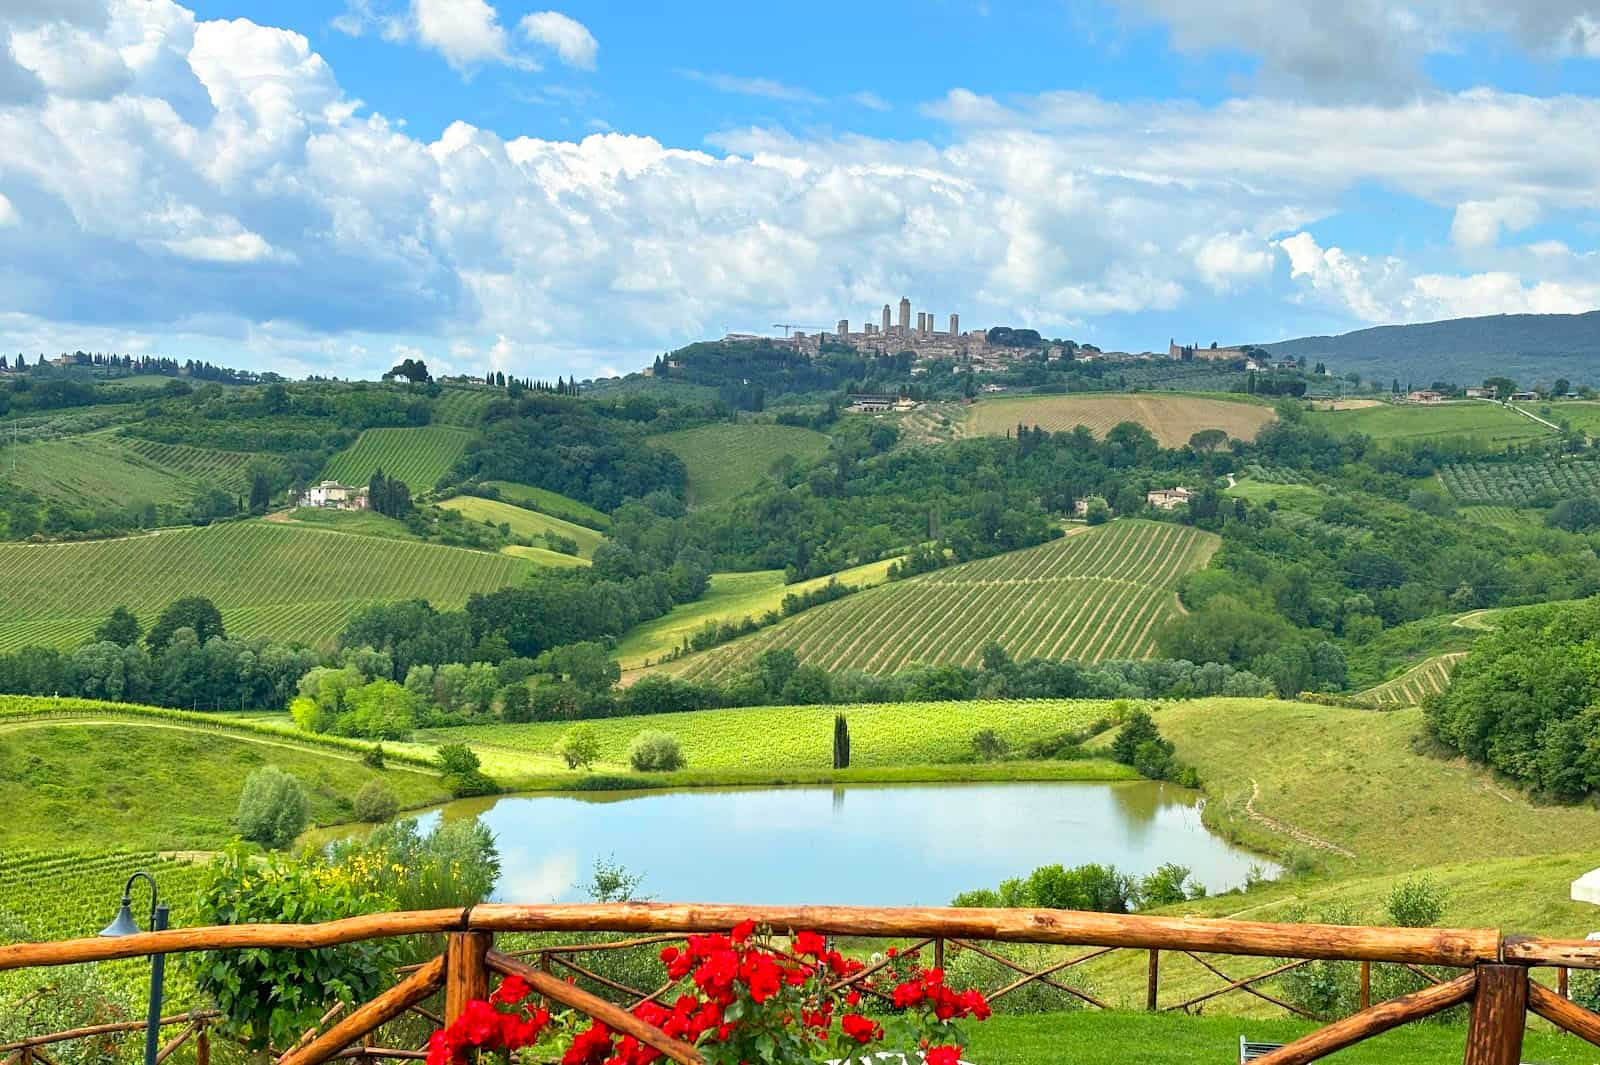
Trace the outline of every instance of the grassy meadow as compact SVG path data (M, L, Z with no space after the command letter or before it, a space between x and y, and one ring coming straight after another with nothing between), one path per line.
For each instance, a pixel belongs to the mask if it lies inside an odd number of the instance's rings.
M1497 404L1476 400L1444 403L1435 405L1387 404L1351 410L1307 412L1308 422L1335 432L1365 434L1381 444L1399 441L1448 438L1466 438L1490 448L1552 436L1552 430Z
M1081 424L1101 438L1114 426L1127 420L1140 423L1152 432L1163 448L1183 447L1195 431L1214 428L1226 431L1230 438L1252 440L1261 428L1276 418L1271 407L1239 399L1192 395L1126 394L1082 394L1078 395L1034 395L985 399L971 406L966 425L966 435L1001 435L1014 431L1018 425L1037 426L1050 431L1069 431Z
M380 468L388 478L396 478L407 484L414 495L431 490L438 481L448 473L465 453L467 443L474 436L469 429L444 425L413 428L374 428L363 431L352 446L330 459L322 474L324 478L354 485L366 485Z
M803 463L810 463L827 452L828 439L825 435L808 429L774 424L742 424L721 423L649 437L649 444L671 451L682 460L687 470L689 503L696 507L711 507L726 501L753 487L783 459L791 456Z
M604 540L603 534L585 526L543 513L505 502L472 496L456 496L444 501L439 505L457 512L472 521L508 526L513 535L540 541L547 532L569 538L576 542L579 556L585 559L592 558L596 547Z
M76 543L0 545L0 649L34 645L68 647L81 643L116 605L125 604L148 626L165 605L181 596L204 595L216 603L231 634L316 642L337 633L354 610L369 602L422 597L441 607L460 607L473 591L491 591L515 582L531 570L531 562L505 555L265 521L245 521L200 528L175 529L124 539Z
M802 661L832 670L859 669L879 674L900 671L916 663L977 663L983 647L996 640L1015 658L1040 657L1086 661L1144 657L1153 651L1156 628L1177 612L1176 583L1186 573L1205 564L1218 545L1217 537L1188 527L1126 519L1097 527L1076 527L1073 533L1045 544L896 581L812 609L756 633L661 666L664 671L689 679L720 678L736 673L769 647L790 647Z
M547 489L505 481L489 481L484 484L498 491L502 499L512 504L572 522L603 530L610 525L609 515L583 502Z
M785 585L782 570L718 573L712 574L707 592L701 599L677 606L666 615L631 629L616 646L615 655L624 670L640 669L677 647L681 642L708 622L737 622L746 617L759 618L768 611L780 611L785 596L810 592L825 586L832 580L864 589L887 582L887 570L894 560L887 559L837 572L830 576Z

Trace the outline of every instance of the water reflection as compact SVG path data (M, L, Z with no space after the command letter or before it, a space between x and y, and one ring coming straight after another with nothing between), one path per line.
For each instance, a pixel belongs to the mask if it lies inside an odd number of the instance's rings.
M1127 873L1143 874L1168 861L1188 866L1212 892L1241 884L1252 864L1271 870L1270 864L1213 836L1202 826L1194 792L1154 782L1113 783L1031 783L722 789L497 797L463 800L423 815L423 819L481 817L499 839L504 871L494 893L498 901L535 902L579 900L595 859L611 859L646 877L643 891L659 899L734 902L943 905L960 891L993 885L1044 864L1110 863Z

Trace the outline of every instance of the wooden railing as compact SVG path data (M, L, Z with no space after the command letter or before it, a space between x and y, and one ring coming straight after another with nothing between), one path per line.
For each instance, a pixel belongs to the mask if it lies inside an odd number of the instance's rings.
M399 983L364 1005L337 1004L293 1046L275 1052L278 1065L317 1065L337 1057L420 1058L418 1049L373 1047L372 1033L407 1013L420 1014L432 1024L449 1023L472 999L486 996L492 974L518 974L544 997L634 1036L681 1065L701 1062L696 1050L632 1015L631 1009L671 990L630 987L574 959L585 953L651 947L694 933L724 931L748 917L781 933L806 929L834 936L911 941L905 950L933 950L933 964L943 965L948 951L972 951L1016 975L987 993L996 1000L1036 982L1099 1008L1106 1003L1058 976L1121 949L1147 953L1146 1009L1190 1010L1223 994L1245 993L1305 1017L1311 1014L1257 986L1314 960L1349 961L1360 965L1361 1008L1258 1060L1267 1065L1300 1065L1411 1021L1465 1004L1470 1010L1464 1065L1517 1065L1528 1012L1600 1046L1600 1016L1564 997L1567 968L1600 969L1600 943L1503 935L1496 929L1412 929L1120 915L1075 911L1014 909L910 909L626 903L536 906L491 904L468 908L369 915L315 925L233 925L142 933L125 937L0 946L0 971L205 950L318 948L386 937L443 934L444 953L403 971ZM1158 1002L1162 955L1189 957L1222 986L1163 1006ZM1422 979L1422 989L1375 1005L1369 1000L1372 964L1402 965ZM496 933L608 933L633 937L605 942L548 944L521 951L496 951ZM1024 966L991 945L1017 943L1089 948L1038 968ZM41 1047L98 1032L81 1030L0 1045L0 1063L48 1061ZM193 1037L201 1065L212 1013L195 1012L163 1020L184 1028L164 1053ZM1252 976L1236 977L1223 969L1217 955L1276 959L1276 964ZM872 993L872 980L889 962L886 958L844 981ZM1559 972L1558 990L1550 990L1530 977L1539 966ZM622 1001L584 989L565 977L584 980ZM442 1014L422 1004L443 993ZM136 1030L143 1025L131 1022L98 1030ZM1430 972L1426 967L1460 970L1453 977Z

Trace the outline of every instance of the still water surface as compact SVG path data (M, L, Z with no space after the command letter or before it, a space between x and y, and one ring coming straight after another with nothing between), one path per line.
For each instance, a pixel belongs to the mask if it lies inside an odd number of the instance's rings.
M533 795L459 801L421 815L424 829L440 818L479 816L497 836L504 869L493 898L509 902L581 901L595 860L608 858L645 877L641 892L659 900L788 904L943 905L961 891L994 885L1045 864L1109 863L1126 873L1143 874L1168 861L1187 866L1213 892L1242 884L1252 864L1274 873L1271 864L1214 836L1202 825L1195 792L1156 782L1079 783L1075 782L719 789L567 795Z

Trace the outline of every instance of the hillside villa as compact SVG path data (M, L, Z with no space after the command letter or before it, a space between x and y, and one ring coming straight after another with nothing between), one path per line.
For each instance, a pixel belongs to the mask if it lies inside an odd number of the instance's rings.
M324 480L318 484L307 488L297 499L297 506L347 510L366 510L368 505L367 488L349 486L333 480Z
M1167 489L1159 489L1148 492L1146 498L1148 504L1158 509L1167 510L1174 509L1177 505L1186 504L1190 501L1191 493L1187 487L1178 486Z
M1414 390L1406 394L1406 402L1421 404L1438 404L1443 402L1445 397L1442 392L1434 390Z

